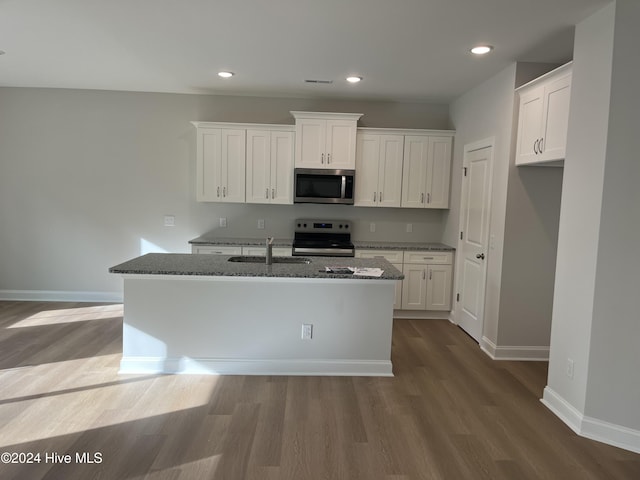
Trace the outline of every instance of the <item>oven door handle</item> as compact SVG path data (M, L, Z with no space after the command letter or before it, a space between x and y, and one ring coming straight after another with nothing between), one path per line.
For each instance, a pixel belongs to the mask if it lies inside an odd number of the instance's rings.
M350 249L348 248L344 249L340 248L313 248L297 247L293 247L293 254L299 253L306 254L326 254L341 255L347 254L350 256L354 256L354 249Z

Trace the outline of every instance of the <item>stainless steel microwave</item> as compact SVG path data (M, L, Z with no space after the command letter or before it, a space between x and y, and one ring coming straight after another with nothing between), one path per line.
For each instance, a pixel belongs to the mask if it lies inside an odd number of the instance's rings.
M308 169L304 168L296 168L294 171L294 203L350 204L354 203L355 170Z

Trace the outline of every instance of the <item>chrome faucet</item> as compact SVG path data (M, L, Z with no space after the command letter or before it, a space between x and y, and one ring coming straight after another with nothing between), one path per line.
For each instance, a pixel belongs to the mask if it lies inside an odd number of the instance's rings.
M272 265L272 254L273 242L274 238L272 237L267 237L266 240L266 265Z

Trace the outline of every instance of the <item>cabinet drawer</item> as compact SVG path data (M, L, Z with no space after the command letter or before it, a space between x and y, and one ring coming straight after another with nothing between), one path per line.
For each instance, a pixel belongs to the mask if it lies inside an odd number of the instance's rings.
M250 246L242 246L242 255L259 256L266 256L266 247ZM282 247L274 247L272 250L272 256L292 256L292 248Z
M242 247L238 246L237 247L227 246L211 246L213 245L200 246L194 245L192 248L192 253L197 254L206 254L229 255L242 255Z
M452 252L443 252L421 251L404 251L404 264L452 264L453 256Z
M403 263L403 250L356 250L355 254L356 258L363 258L370 259L382 257L383 258L391 263Z

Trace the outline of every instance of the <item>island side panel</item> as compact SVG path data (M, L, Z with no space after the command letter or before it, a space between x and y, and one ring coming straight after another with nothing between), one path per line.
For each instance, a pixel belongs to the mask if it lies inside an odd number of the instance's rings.
M395 281L365 280L229 277L150 276L125 276L125 311L124 316L122 373L178 372L183 373L364 375L392 375L390 354ZM313 324L313 338L305 341L301 337L302 324Z

